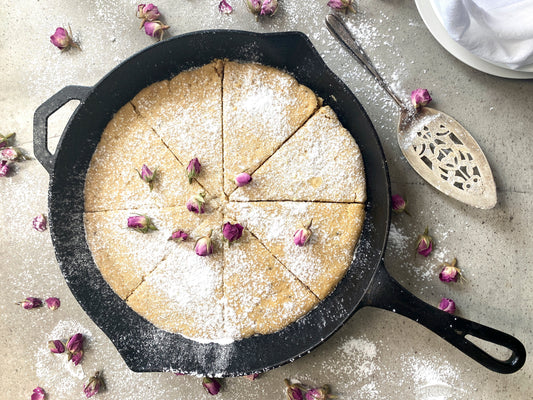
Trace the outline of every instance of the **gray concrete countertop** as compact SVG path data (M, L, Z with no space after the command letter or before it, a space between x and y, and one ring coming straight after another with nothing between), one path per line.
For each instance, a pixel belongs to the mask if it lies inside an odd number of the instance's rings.
M180 1L161 0L156 2L170 27L167 37L201 29L228 28L261 32L298 30L307 34L328 65L351 88L368 113L383 144L389 165L393 191L407 197L410 215L394 215L385 261L390 273L410 291L428 303L437 304L443 295L455 299L461 316L517 336L531 353L533 349L533 253L531 249L533 152L531 146L533 103L533 81L497 78L469 68L445 51L426 29L412 0L360 0L357 14L344 17L388 82L406 99L413 88L428 88L434 100L433 106L455 117L474 135L491 164L498 189L498 205L492 210L478 210L450 199L428 185L409 167L396 142L397 108L374 81L327 32L323 19L329 11L325 1L281 0L278 14L256 22L241 0L229 0L235 9L232 15L219 15L218 0ZM208 399L198 377L176 376L171 373L134 373L129 370L110 341L86 315L71 294L59 270L48 230L40 234L30 227L33 216L47 212L48 174L35 158L17 164L11 176L0 179L0 376L0 399L28 399L36 385L45 388L49 400L83 399L82 382L99 368L104 370L108 390L96 396L102 400L165 399ZM310 354L290 364L261 375L254 383L242 378L225 379L219 399L284 399L283 378L293 378L312 385L329 384L339 399L466 399L470 400L531 399L533 364L530 358L519 372L505 376L489 371L417 323L390 312L367 308L357 312L337 334ZM0 27L0 133L17 132L16 145L32 155L32 117L37 106L66 85L93 85L123 60L154 42L139 29L134 0L80 0L76 2L48 1L24 1L3 9L3 23ZM87 354L77 368L50 354L46 345L51 335L65 335L76 330L87 335ZM48 42L56 27L69 24L84 50L61 53ZM438 280L438 265L456 256L467 280L461 284L444 284ZM29 296L61 298L62 304L58 310L25 310L13 304ZM413 257L416 238L427 225L436 242L435 250L429 258ZM69 104L50 118L51 145L53 149L75 105Z

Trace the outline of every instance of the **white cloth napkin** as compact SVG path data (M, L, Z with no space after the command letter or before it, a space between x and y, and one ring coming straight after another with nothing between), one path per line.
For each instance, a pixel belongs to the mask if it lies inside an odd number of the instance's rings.
M505 65L510 68L515 69L533 63L533 0L433 0L437 12L446 29L452 38L472 53L488 61Z

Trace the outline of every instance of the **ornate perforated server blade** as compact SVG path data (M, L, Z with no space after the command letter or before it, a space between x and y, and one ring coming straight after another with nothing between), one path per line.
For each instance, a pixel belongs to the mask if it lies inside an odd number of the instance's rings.
M436 188L446 194L460 201L478 208L487 209L494 207L497 200L495 184L491 170L486 158L478 144L466 130L454 119L439 111L426 107L413 117L404 112L400 119L398 140L403 153L409 162L420 175Z

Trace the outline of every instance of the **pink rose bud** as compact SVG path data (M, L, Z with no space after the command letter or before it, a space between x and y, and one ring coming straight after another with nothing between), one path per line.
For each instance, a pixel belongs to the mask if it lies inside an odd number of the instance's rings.
M51 43L55 46L62 51L66 51L71 47L75 47L79 48L78 44L73 41L72 37L72 33L69 26L69 31L61 27L58 27L55 32L50 38Z
M456 310L456 306L454 301L450 299L446 298L442 298L438 306L439 309L448 313L453 314L454 314Z
M293 236L294 244L301 247L302 246L306 245L310 239L312 232L310 229L312 222L311 220L306 226L304 226L296 231Z
M427 89L420 89L420 88L411 92L411 102L416 111L417 110L422 107L427 105L432 99Z
M278 6L278 1L276 0L263 0L260 11L260 15L262 16L266 15L268 16L272 16L276 13Z
M353 1L354 0L329 0L327 4L330 8L343 11L346 13L348 10L354 13L356 13L356 11L352 5Z
M81 350L75 353L68 353L68 360L74 362L72 363L76 366L80 363L84 353L83 350Z
M210 395L216 395L219 393L221 386L220 382L215 378L212 378L204 377L202 381L203 386Z
M46 230L47 226L47 219L43 214L39 214L32 220L33 229L37 230L38 232L42 232Z
M247 6L250 12L256 16L257 16L260 14L262 5L262 1L260 0L245 0Z
M60 307L60 299L59 299L55 297L51 297L45 300L45 302L50 310L55 310Z
M60 340L53 340L48 342L48 346L51 352L56 354L60 354L65 352L65 347L62 341Z
M161 15L158 10L158 7L153 4L149 3L151 4L139 4L137 8L137 17L143 20L141 27L143 26L145 21L154 21L158 19Z
M6 160L2 160L1 162L0 160L0 177L4 177L7 176L10 170L10 168L8 163Z
M81 350L83 350L83 346L84 338L82 334L81 333L77 333L71 337L67 342L66 346L68 351L72 353L75 353Z
M7 160L11 161L15 161L19 158L21 154L19 150L17 148L13 147L6 147L2 149L0 153L1 157Z
M332 398L334 398L334 396L330 395L329 391L329 387L326 385L322 386L324 387L318 388L313 388L308 391L305 396L305 400L326 400Z
M252 181L252 177L247 173L244 172L239 174L235 177L235 183L239 188L248 184Z
M425 257L430 256L428 255L432 252L433 246L433 242L432 238L428 235L428 229L427 226L423 234L419 236L417 244L417 248L416 250L419 254L424 256Z
M441 272L439 274L439 279L443 282L457 282L461 276L461 272L459 268L456 266L457 262L456 258L454 258L451 263L443 263Z
M186 241L188 237L188 234L181 230L177 230L173 232L171 236L168 240L173 240L171 241L179 242Z
M213 249L211 237L212 231L210 231L208 235L197 240L195 246L195 251L198 256L207 256L213 253Z
M151 192L153 189L153 182L155 178L157 172L157 168L152 172L146 164L143 164L143 165L140 172L138 171L139 176L144 182L148 183Z
M392 204L392 208L393 212L397 213L401 213L405 211L406 206L406 202L404 198L402 196L398 195L393 195L391 196Z
M146 216L142 215L137 215L129 217L127 223L127 227L136 231L144 234L151 230L158 230L153 224L150 218Z
M235 224L231 224L230 222L226 222L223 226L223 230L222 228L224 238L230 243L231 243L241 238L244 227L237 223Z
M33 390L33 394L31 396L31 400L44 400L46 395L45 391L41 387L37 387Z
M84 387L84 393L86 396L86 398L89 398L101 391L105 389L105 385L101 372L97 371L94 376L92 376Z
M303 393L302 388L300 385L296 384L291 384L286 378L284 381L286 385L286 390L287 398L290 400L304 400L304 396Z
M197 177L200 173L201 169L201 165L198 159L199 158L193 158L189 163L186 170L187 170L187 176L190 184L191 182L192 184L193 179Z
M228 14L232 13L233 9L230 4L225 1L227 0L221 0L218 7L220 13Z
M200 214L204 213L205 209L205 193L200 193L198 194L193 196L187 201L186 206L188 210L195 213Z
M254 374L246 375L243 377L247 379L249 379L247 380L253 381L258 378L259 375L261 374L257 373L252 373Z
M162 40L164 33L164 31L170 28L170 26L165 25L160 21L148 21L144 23L145 33L153 38L157 38L158 40Z
M38 308L42 306L42 302L41 299L33 297L27 297L24 301L16 303L18 305L27 310L35 308Z

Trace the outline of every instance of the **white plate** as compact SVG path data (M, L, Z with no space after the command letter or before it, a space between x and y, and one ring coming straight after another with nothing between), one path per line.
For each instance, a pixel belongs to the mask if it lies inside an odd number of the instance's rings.
M451 38L442 23L433 6L433 0L415 0L418 11L428 29L439 43L451 54L459 60L473 68L489 74L501 77L516 79L533 79L533 65L526 66L516 70L511 69L501 65L497 65L484 60L471 53Z

